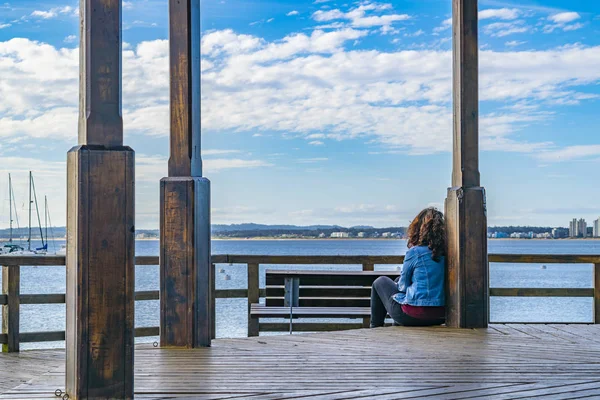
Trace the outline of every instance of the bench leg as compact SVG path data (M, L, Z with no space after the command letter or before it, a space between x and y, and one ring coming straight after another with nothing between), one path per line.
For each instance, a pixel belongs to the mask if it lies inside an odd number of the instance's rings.
M370 328L370 317L365 317L363 318L362 327L365 328Z

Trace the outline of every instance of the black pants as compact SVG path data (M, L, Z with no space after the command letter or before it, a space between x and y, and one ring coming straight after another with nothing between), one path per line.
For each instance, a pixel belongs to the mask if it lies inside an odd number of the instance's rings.
M385 317L388 313L397 325L412 326L424 326L439 325L443 323L443 320L426 320L414 318L404 313L400 304L393 299L393 296L399 292L396 282L385 276L381 276L374 281L371 291L371 318L370 327L372 328L384 326Z

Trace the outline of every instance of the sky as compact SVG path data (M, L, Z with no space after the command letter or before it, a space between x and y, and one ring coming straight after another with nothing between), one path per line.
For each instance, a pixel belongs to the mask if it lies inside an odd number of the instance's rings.
M424 206L442 207L451 176L452 108L451 0L345 1L328 0L204 0L201 7L202 135L204 175L212 181L212 223L323 224L389 226L405 226ZM600 2L579 0L479 0L480 88L480 179L487 192L488 225L567 226L571 218L586 218L589 224L600 215L600 139L598 132L600 97ZM47 194L53 225L66 224L66 152L77 143L79 32L78 1L68 0L0 0L0 228L8 225L8 173L12 173L20 227L26 225L27 171L33 170L39 200ZM123 98L124 142L136 151L136 228L158 228L160 179L166 175L169 146L168 0L129 0L123 2Z

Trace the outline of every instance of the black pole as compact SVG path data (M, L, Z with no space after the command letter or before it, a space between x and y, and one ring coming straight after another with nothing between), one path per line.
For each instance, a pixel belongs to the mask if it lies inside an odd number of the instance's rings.
M13 229L12 208L12 188L11 175L9 172L9 220L10 230L9 243L12 243L13 239L12 232L13 234Z
M32 192L31 190L32 182L32 174L30 170L29 175L29 209L28 238L28 250L31 250L31 216L32 210L31 208L32 204L32 200L31 196Z

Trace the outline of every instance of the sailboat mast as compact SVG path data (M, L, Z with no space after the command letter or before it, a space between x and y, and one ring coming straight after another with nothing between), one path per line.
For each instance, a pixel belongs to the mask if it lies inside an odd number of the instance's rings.
M37 199L37 195L35 187L35 185L32 175L31 177L31 184L33 191L34 200L39 229L42 243L42 247L45 247L45 243L44 234L43 230L39 211L39 207Z
M48 239L48 206L47 197L46 195L44 196L45 200L45 230L46 242Z
M12 188L11 175L9 172L9 227L10 225L9 234L9 243L12 243L13 239L13 229L12 208Z
M30 170L29 173L29 210L28 231L28 250L31 250L31 230L32 226L31 222L32 214L32 174Z

